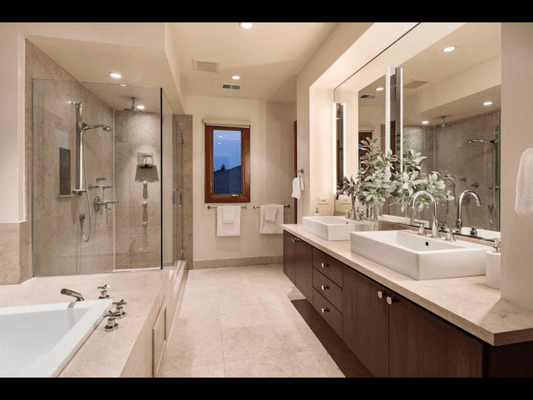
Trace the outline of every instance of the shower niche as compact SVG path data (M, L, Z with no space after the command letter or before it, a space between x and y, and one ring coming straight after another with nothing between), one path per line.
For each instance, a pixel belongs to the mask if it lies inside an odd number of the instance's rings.
M124 87L113 85L34 79L32 85L32 258L33 276L45 276L100 273L121 270L172 266L179 258L181 243L176 243L175 231L182 228L173 216L172 191L176 184L173 164L179 157L173 147L172 110L161 88ZM77 104L82 104L82 118L77 120ZM170 153L165 151L164 142L170 142Z

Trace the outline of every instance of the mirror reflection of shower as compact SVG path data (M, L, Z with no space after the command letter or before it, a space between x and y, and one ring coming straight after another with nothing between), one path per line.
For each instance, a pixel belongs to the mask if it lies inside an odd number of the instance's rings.
M90 238L90 234L92 227L91 205L89 199L87 184L84 149L85 133L90 130L101 128L106 132L112 132L112 128L107 125L99 124L90 126L83 122L82 117L82 113L83 107L81 102L75 103L76 113L76 145L77 149L76 158L76 188L72 191L79 196L81 196L85 193L87 204L89 226L87 236L84 231L84 222L86 218L84 214L80 213L79 217L83 240L87 243Z
M489 222L492 229L494 224L496 229L499 230L499 220L498 216L499 214L495 208L498 207L497 194L498 189L499 191L499 184L497 180L498 166L498 140L496 139L491 140L479 139L470 139L465 142L468 144L482 144L491 146L492 160L492 184L490 188L492 194L491 198L491 202L488 206Z

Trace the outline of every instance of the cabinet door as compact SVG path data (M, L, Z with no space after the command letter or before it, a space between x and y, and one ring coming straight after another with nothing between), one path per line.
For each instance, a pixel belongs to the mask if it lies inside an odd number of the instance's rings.
M375 377L387 377L389 356L388 332L389 328L388 317L388 306L384 296L379 297L378 292L385 293L385 288L352 269L348 267L343 267L343 339L348 346Z
M283 270L285 275L296 285L295 272L295 249L296 245L293 241L294 236L284 231L283 236Z
M313 247L307 243L298 238L295 238L294 266L295 266L295 285L302 293L308 301L312 302L312 251Z
M483 373L483 343L478 340L410 301L394 293L389 299L389 344L390 348L389 359L389 373L391 377L481 377Z

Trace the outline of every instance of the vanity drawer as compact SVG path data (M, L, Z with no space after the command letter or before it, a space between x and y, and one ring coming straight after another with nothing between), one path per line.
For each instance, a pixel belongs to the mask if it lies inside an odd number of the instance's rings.
M342 302L343 294L342 289L337 284L327 277L319 272L318 270L314 269L313 274L313 287L324 297L337 309L342 313Z
M342 288L342 274L343 264L339 261L330 256L323 252L313 247L313 267L325 275Z
M343 317L341 313L329 302L315 289L313 287L312 300L312 305L325 320L335 331L342 338L342 325Z

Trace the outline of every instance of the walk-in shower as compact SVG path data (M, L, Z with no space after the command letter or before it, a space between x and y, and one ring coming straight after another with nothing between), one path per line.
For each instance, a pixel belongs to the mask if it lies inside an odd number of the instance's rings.
M499 230L499 203L498 198L499 200L498 192L500 188L499 186L498 177L499 163L498 165L499 156L498 139L487 140L485 139L469 139L465 142L468 144L482 144L491 146L492 164L492 180L490 188L492 194L491 201L488 205L489 225L494 229Z
M47 79L32 79L31 211L33 276L46 276L103 273L124 270L170 267L185 259L183 240L183 208L173 205L173 189L182 187L183 161L178 120L174 118L168 102L160 88L129 87L126 95L124 87ZM153 156L153 169L142 168L138 161L138 155L148 153ZM132 100L132 96L146 107L142 112L132 112L128 107L139 108Z
M108 125L100 124L90 126L83 122L83 104L80 102L75 103L76 113L76 188L72 191L79 196L85 195L87 205L89 226L86 235L84 229L85 214L81 213L79 215L82 236L84 241L88 242L90 238L90 234L92 227L91 207L88 190L85 163L85 155L84 151L85 133L90 130L101 128L106 132L112 132L112 128Z

